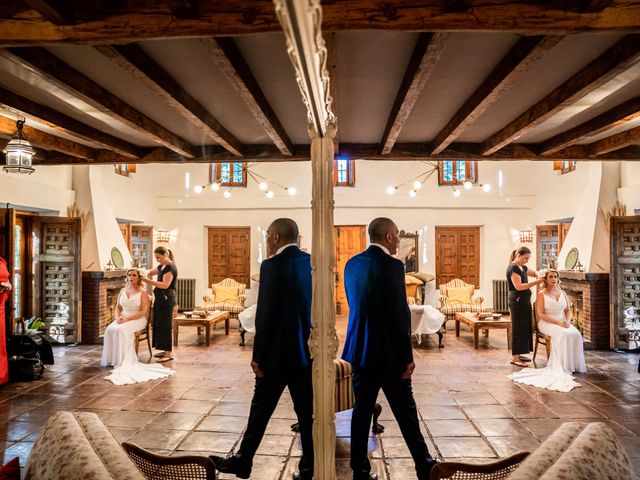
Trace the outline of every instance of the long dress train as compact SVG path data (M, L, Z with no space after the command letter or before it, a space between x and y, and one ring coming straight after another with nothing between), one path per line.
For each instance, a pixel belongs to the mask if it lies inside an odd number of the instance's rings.
M579 331L572 325L567 328L541 320L539 320L538 327L541 332L551 337L551 354L546 367L539 369L525 369L507 376L517 382L551 390L567 392L582 385L574 381L573 372L587 373L583 350L583 340ZM544 304L545 314L556 320L564 320L564 312L567 307L566 295L562 292L558 300L545 294Z
M175 373L174 371L157 364L146 364L139 362L134 346L134 333L144 328L147 323L147 319L141 318L120 324L113 322L107 327L104 337L104 344L101 362L101 366L113 365L115 367L110 375L104 378L118 385L126 385L166 377ZM117 300L122 307L122 315L133 315L141 310L141 291L128 298L123 288Z

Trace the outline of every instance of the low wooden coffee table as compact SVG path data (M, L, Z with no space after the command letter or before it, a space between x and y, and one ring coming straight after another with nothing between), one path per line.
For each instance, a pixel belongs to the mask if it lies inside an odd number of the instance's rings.
M461 312L455 314L456 330L456 337L460 337L460 323L463 323L469 326L473 332L474 338L474 345L475 349L478 349L479 336L479 330L485 330L485 336L488 337L489 329L507 329L507 338L508 348L511 348L511 321L509 317L502 317L498 320L494 319L488 320L481 320L474 314Z
M225 322L225 335L229 335L229 320L230 316L229 312L208 312L206 318L194 317L188 318L182 314L177 315L173 320L173 342L174 346L178 346L179 327L198 327L198 334L201 334L201 329L205 328L205 341L207 348L210 344L210 338L211 326L215 327L216 323L223 321Z

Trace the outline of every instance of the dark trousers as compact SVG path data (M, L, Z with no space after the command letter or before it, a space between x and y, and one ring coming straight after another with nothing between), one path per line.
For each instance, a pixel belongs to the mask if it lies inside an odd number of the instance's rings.
M314 461L312 433L313 421L313 393L311 373L311 367L298 370L274 373L265 373L263 377L256 379L254 393L252 400L248 422L239 450L236 454L243 464L252 465L254 455L264 435L268 423L285 388L288 387L291 396L298 421L302 447L302 456L299 463L299 470L302 478L312 478Z
M354 474L354 479L362 478L367 479L371 469L367 453L368 449L368 438L375 404L380 388L384 392L414 461L418 478L427 480L433 460L420 430L416 404L413 395L411 381L402 379L400 374L387 374L377 371L373 372L354 366L352 379L355 398L351 427L351 457L350 464Z
M154 292L153 317L152 342L154 348L168 352L172 351L173 310L176 303L175 290L162 290L156 289Z
M533 350L532 335L532 307L529 295L519 295L510 293L509 298L509 309L511 314L512 330L511 335L512 355L527 354Z

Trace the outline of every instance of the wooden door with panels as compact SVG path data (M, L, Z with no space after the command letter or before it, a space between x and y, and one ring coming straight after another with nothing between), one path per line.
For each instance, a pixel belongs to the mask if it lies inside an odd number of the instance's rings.
M476 289L480 287L480 227L444 227L436 226L435 230L436 236L436 285L438 286L457 278L474 285Z
M37 309L37 315L41 317L48 335L61 343L75 343L81 341L81 271L80 267L81 249L81 222L79 218L56 217L35 217L33 226L34 244L34 266L36 285L34 302Z
M362 225L347 225L343 226L334 226L334 240L336 251L335 293L336 309L337 314L345 315L349 313L348 303L344 286L344 269L347 262L351 257L363 251L366 246L366 226Z
M10 283L14 283L14 239L16 214L14 209L9 208L5 208L0 215L0 255L5 259L9 273ZM12 331L6 333L13 333L13 305L12 296L9 296L5 305L5 318L0 320L6 322L5 325L9 326Z
M250 227L208 227L208 276L209 286L214 283L220 282L226 278L231 278L238 282L243 283L248 286L250 274Z

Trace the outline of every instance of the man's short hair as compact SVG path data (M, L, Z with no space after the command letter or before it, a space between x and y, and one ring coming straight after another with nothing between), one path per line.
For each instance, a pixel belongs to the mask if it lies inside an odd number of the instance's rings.
M369 225L368 230L369 237L371 242L377 243L379 241L384 239L384 235L392 230L395 224L391 219L384 217L378 217L373 220Z
M275 233L277 233L282 241L288 243L293 243L297 242L299 233L298 227L295 221L289 218L278 218L272 222L269 228Z

